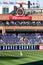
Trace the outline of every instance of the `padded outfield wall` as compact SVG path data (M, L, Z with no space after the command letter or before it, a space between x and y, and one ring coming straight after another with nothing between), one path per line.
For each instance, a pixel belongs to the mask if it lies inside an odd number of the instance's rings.
M17 44L9 45L11 44L7 45L6 44L4 45L0 45L0 50L43 50L43 44L28 44L30 45L26 44Z

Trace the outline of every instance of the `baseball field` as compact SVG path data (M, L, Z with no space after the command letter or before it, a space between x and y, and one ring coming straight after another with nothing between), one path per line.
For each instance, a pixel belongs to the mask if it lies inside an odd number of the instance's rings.
M32 50L28 51L0 51L0 65L43 65L43 51L35 50ZM22 54L22 55L21 56L21 54Z

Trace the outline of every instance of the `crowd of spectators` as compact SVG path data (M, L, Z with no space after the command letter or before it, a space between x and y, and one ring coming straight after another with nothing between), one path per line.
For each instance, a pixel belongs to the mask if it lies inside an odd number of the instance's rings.
M43 26L43 21L2 21L1 20L0 25L9 26Z
M30 33L24 34L26 33L22 33L17 35L16 34L8 35L0 35L0 44L41 44L42 43L43 45L43 33L32 33L28 34Z

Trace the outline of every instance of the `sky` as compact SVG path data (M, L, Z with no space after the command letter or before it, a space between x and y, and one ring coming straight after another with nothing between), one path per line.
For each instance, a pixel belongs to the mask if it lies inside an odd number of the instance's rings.
M6 2L4 1L8 2L12 1L11 2L23 1L30 1L32 3L38 1L36 0L0 0L0 2ZM43 0L38 0L40 4L41 9L43 6Z

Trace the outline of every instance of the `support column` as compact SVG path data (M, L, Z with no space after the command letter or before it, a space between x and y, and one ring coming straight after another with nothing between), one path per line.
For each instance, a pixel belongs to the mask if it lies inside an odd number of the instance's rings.
M2 35L6 34L5 33L5 28L3 27L2 31Z

